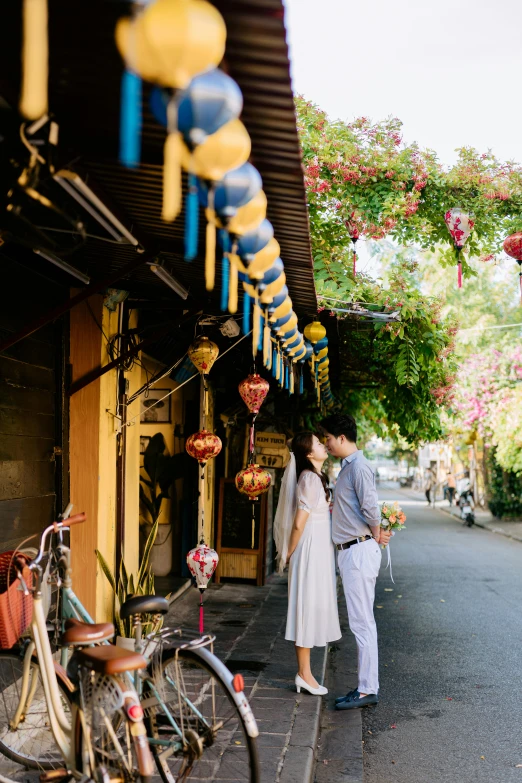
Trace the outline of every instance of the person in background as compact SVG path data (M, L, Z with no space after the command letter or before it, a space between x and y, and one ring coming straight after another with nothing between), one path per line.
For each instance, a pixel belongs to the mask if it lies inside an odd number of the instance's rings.
M425 480L425 494L428 504L431 505L431 492L435 484L435 477L432 470L430 468L427 472Z
M447 474L447 479L448 495L449 505L452 506L456 491L456 479L454 475L450 470Z

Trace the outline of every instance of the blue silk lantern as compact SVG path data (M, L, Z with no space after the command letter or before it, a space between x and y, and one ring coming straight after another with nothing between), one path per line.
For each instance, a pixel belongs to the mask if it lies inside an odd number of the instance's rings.
M240 116L243 104L242 93L237 83L220 69L214 69L194 77L186 89L181 92L178 104L178 129L183 135L185 142L190 149L202 143L207 136L213 134L229 121ZM171 92L157 87L152 90L149 103L153 116L162 125L167 126L167 106L171 98Z
M256 254L265 247L274 235L274 230L272 224L265 218L255 231L249 232L237 238L237 253L242 259L248 263L252 262Z
M269 313L273 313L287 298L289 294L287 286L284 286L280 293L275 296L271 304L268 309Z
M323 349L327 347L328 345L328 339L329 338L325 337L315 343L314 348L314 352L317 354Z
M265 272L261 281L257 281L259 285L259 287L268 285L277 280L284 271L284 266L283 261L279 258L277 258L270 268Z
M214 185L214 210L219 217L225 221L235 215L238 208L248 203L262 188L262 179L256 168L247 161L241 166L226 173L221 181ZM207 206L206 199L203 206ZM200 190L200 199L203 194Z

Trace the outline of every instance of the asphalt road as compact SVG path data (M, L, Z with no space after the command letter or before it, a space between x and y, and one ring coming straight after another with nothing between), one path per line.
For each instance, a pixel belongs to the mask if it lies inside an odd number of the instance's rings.
M377 584L376 612L379 634L381 686L379 706L363 710L364 783L509 783L522 780L522 734L522 544L485 530L463 528L459 522L403 492L392 488L381 491L381 499L399 499L407 514L406 530L393 538L391 547L394 585L383 569Z

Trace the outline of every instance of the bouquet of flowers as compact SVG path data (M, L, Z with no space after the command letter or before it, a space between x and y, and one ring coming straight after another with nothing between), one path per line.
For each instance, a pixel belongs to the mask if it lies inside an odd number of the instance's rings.
M397 502L391 504L384 502L381 507L381 527L385 529L385 530L396 531L403 529L407 517Z

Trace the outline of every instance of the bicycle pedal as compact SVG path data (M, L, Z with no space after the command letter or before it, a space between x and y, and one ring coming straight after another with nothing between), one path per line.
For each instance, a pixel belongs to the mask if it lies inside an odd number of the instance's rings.
M40 783L55 783L58 781L62 781L70 779L72 776L68 770L64 768L57 768L59 769L50 770L46 772L41 773L39 777Z

